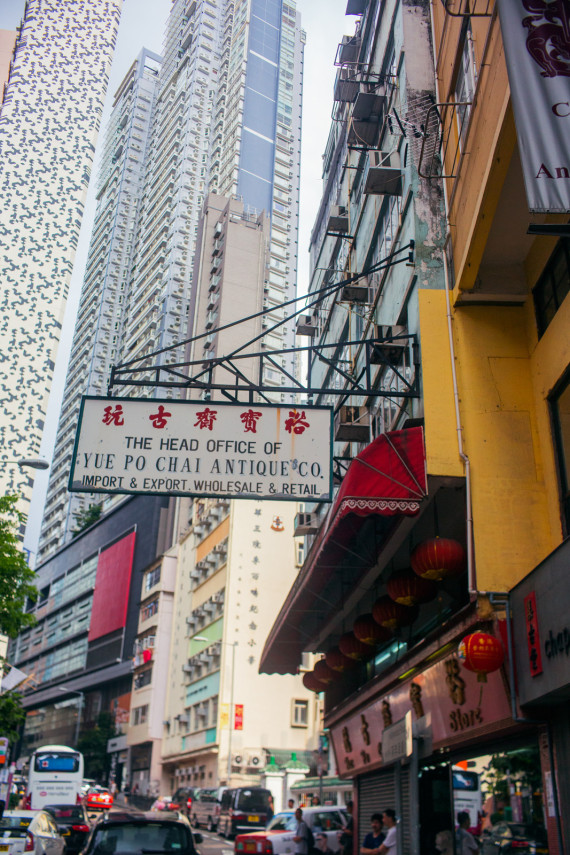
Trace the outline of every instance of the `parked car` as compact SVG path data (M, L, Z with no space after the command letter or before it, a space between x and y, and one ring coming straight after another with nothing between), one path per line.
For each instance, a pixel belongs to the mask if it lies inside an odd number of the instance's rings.
M84 847L91 829L88 816L84 805L68 804L70 805L49 805L44 808L55 819L59 832L64 837L66 851L69 855L80 852Z
M266 855L288 855L295 852L295 844L293 840L297 826L297 821L293 812L283 812L275 815L264 831L237 835L235 841L234 848L236 855L244 855L251 853ZM344 806L317 806L303 808L303 819L311 830L314 836L321 833L325 834L327 838L327 847L334 852L340 851L339 834L347 824L348 817Z
M492 826L490 830L483 835L482 842L482 855L548 855L548 846L546 832L543 826L537 825L502 821Z
M180 810L186 817L190 818L193 800L198 792L197 788L182 787L176 790L172 797L172 810Z
M24 852L36 855L62 855L65 851L65 842L59 831L54 818L44 810L16 810L14 811L5 811L3 817L0 821L0 854L5 855L19 855Z
M242 787L226 789L223 794L220 803L220 810L218 824L218 833L227 838L231 838L240 833L257 830L265 829L268 820L269 800L271 794L269 790L259 787Z
M202 836L197 833L193 834L189 821L180 813L156 812L121 812L117 811L105 815L97 821L93 828L92 833L82 855L142 855L142 853L173 853L173 855L200 855L195 845L202 842Z
M113 797L109 790L99 786L89 788L86 795L86 806L88 810L106 810L112 807L113 803Z
M196 794L192 803L191 820L194 827L198 828L203 825L210 831L216 831L218 825L220 810L220 788L202 788Z

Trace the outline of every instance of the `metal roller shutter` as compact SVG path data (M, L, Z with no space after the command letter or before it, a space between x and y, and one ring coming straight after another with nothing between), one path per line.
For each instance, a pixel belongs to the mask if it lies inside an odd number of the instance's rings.
M412 784L410 771L410 765L400 767L400 784L399 788L400 796L400 800L396 807L399 820L399 830L401 845L401 852L406 854L411 852L411 788Z
M365 835L371 830L370 821L372 814L377 812L381 813L386 809L396 805L396 800L394 767L365 776L360 776L358 780L358 824L359 850L362 845Z

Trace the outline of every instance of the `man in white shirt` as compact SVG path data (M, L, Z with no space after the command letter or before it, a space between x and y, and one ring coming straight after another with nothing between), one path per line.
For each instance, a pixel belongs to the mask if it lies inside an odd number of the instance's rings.
M458 813L457 819L458 821L458 826L456 834L456 849L457 855L477 855L479 851L479 847L474 837L468 830L470 826L470 814L466 811Z
M395 811L391 809L387 809L383 813L382 817L383 821L383 827L386 832L385 838L379 849L380 855L399 855L398 850L396 819Z

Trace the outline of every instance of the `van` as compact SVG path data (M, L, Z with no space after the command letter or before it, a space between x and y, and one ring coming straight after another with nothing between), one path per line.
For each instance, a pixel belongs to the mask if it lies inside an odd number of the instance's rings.
M219 792L219 788L203 788L196 793L192 803L191 816L191 822L195 828L206 827L209 832L216 831L218 823L220 810Z
M218 823L218 833L227 838L232 838L237 834L249 831L264 830L267 824L271 793L268 789L257 787L228 788L222 795L220 805L220 813Z

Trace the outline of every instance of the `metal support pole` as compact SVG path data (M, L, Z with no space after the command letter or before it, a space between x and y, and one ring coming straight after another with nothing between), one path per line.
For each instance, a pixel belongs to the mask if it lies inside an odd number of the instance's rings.
M78 697L79 699L77 707L77 714L74 745L76 749L77 748L79 737L80 728L81 722L81 718L84 700L84 694L81 692L77 692Z
M230 783L232 768L232 755L231 751L232 747L232 735L233 725L232 718L234 702L235 661L235 653L237 642L233 642L232 647L231 672L230 693L229 726L228 751L227 772L227 783L229 787Z

